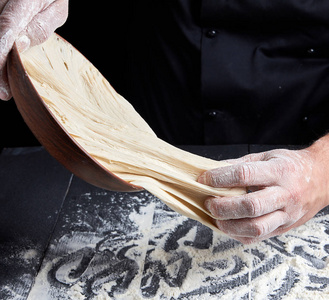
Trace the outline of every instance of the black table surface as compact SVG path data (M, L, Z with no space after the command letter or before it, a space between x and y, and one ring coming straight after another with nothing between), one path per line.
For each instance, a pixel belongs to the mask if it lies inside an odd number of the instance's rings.
M223 235L213 233L210 229L171 210L158 199L146 191L135 193L116 193L94 187L74 176L53 159L42 147L8 148L3 150L0 157L0 299L201 299L317 299L329 299L329 208L324 209L306 224L279 237L275 237L250 246L245 246ZM236 158L248 153L263 151L278 147L250 145L228 146L184 146L185 150L216 159Z

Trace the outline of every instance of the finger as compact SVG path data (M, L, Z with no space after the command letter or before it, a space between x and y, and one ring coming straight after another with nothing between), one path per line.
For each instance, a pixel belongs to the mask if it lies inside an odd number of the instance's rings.
M10 0L0 0L0 14L1 14L4 8L9 1Z
M258 161L262 161L266 159L266 152L263 152L259 153L252 153L239 158L233 159L229 159L224 161L230 164L237 164L249 162Z
M209 170L203 173L198 179L199 182L210 186L217 187L238 187L261 186L267 186L274 185L280 178L280 172L278 172L279 167L275 161L257 161L255 162L250 162L227 166L215 169Z
M11 95L7 78L6 67L7 56L19 34L27 25L38 12L46 8L50 4L55 0L42 1L42 0L29 1L23 0L12 0L7 2L3 1L0 4L2 5L2 9L0 17L0 61L0 98L4 100L8 100L11 96Z
M68 0L58 0L51 4L47 8L36 15L34 17L24 30L20 34L17 43L18 49L22 52L26 50L31 46L37 45L42 43L47 40L52 33L59 27L63 25L67 19L68 15Z
M281 209L285 206L285 195L280 188L276 187L270 187L251 193L237 196L233 197L212 197L207 199L205 203L206 208L211 214L215 218L222 220L238 219L249 218L253 218L268 214L274 211Z
M270 233L264 236L258 237L248 237L230 236L234 239L241 242L242 243L247 245L250 244L257 243L264 240L268 239L272 237L281 235L290 230L291 229L281 226L277 228L277 229Z
M6 3L3 8L2 12L0 16L0 46L1 50L0 55L0 69L3 69L6 61L7 56L12 47L14 42L17 38L20 33L31 21L36 14L46 8L55 0L51 0L45 1L39 0L31 1L31 2L24 0L11 0Z
M272 237L281 235L285 233L294 228L296 228L304 223L314 216L314 214L305 214L301 219L297 220L297 221L290 218L289 218L287 222L268 234L260 237L248 237L230 236L235 239L239 241L244 244L249 244L258 242Z
M230 236L236 239L246 238L257 239L263 239L272 233L281 226L289 222L289 216L284 212L279 210L266 215L255 218L250 219L226 220L216 220L216 224L219 229Z

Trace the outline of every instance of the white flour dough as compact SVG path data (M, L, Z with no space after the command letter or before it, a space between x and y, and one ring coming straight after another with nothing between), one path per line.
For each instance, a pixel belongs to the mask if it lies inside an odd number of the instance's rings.
M22 55L22 61L35 87L51 111L67 131L85 150L107 169L126 181L144 188L154 194L172 208L182 214L199 221L213 229L217 230L203 204L205 199L210 195L223 196L241 194L245 190L237 189L216 189L200 184L196 180L201 173L206 170L226 165L225 163L212 160L183 151L159 139L147 124L124 98L118 94L94 66L69 44L54 34L47 42L39 46L34 47Z

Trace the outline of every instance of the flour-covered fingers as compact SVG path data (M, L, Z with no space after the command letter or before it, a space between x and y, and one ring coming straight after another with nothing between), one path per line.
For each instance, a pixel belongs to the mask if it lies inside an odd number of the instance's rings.
M216 224L219 229L233 238L239 240L247 238L253 239L254 241L261 240L274 234L277 229L282 226L284 227L286 224L290 223L290 219L288 215L284 211L278 210L269 214L255 218L249 218L234 220L216 220Z
M259 153L252 153L238 158L225 160L224 161L228 163L233 165L243 163L257 161L262 161L266 160L266 152L263 152Z
M6 68L8 55L12 48L15 41L18 40L19 49L26 50L29 46L43 42L50 34L66 20L68 1L64 0L13 0L5 1L1 0L0 3L0 99L7 100L11 97L11 93L7 77Z
M23 51L32 46L40 44L47 40L54 30L63 25L67 19L68 15L68 0L57 0L48 6L47 8L36 15L34 17L24 30L20 34L17 40L17 45L20 51Z
M0 17L0 45L1 49L0 56L0 70L5 66L7 56L19 34L24 30L31 21L33 17L43 10L47 8L54 0L34 0L30 1L24 0L9 0L4 6L1 12Z
M241 163L234 165L227 166L206 171L198 178L199 182L210 186L217 187L238 187L261 186L268 186L276 183L280 178L281 173L279 169L280 165L278 165L272 161L258 161L252 162Z
M277 187L269 187L255 192L237 196L233 197L209 197L205 202L205 206L212 215L215 218L223 220L234 219L248 218L252 218L264 215L283 208L285 205L286 196L283 190Z
M281 235L285 233L290 230L290 229L300 225L295 225L298 223L294 223L290 226L280 226L273 231L260 237L248 237L234 236L230 236L234 239L241 242L242 243L248 245L246 244L251 244L261 242L259 241L265 240L269 238Z

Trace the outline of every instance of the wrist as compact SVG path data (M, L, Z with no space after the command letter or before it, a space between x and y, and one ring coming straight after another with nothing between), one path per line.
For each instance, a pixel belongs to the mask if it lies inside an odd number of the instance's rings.
M309 154L313 162L312 171L312 176L315 183L322 191L323 206L329 205L329 133L321 138L315 141L312 145L305 149Z
M321 160L326 164L328 164L328 168L329 166L329 133L321 138L315 141L315 142L305 149L306 150L310 152L316 159Z

